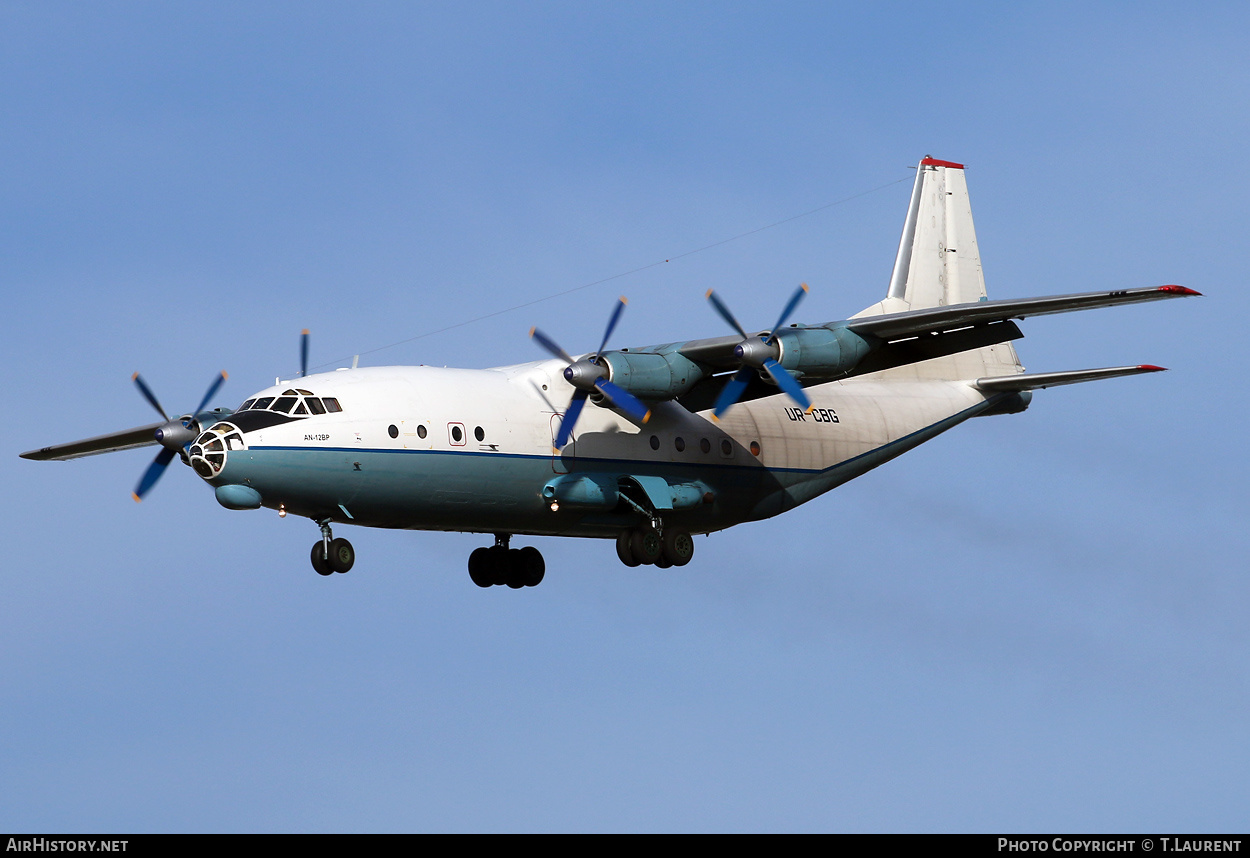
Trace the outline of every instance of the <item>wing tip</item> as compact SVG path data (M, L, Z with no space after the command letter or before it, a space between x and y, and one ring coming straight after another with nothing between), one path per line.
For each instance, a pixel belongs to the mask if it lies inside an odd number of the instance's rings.
M1150 365L1138 365L1137 370L1144 372L1154 372L1167 371L1166 367L1155 365Z
M1177 285L1166 285L1158 287L1158 291L1187 296L1202 296L1203 293L1197 291L1189 288Z

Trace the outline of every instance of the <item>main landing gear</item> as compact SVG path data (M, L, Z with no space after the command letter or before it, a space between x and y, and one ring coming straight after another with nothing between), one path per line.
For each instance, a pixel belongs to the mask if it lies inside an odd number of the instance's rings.
M545 562L539 550L529 545L519 549L509 549L510 534L495 534L495 546L477 548L470 555L468 562L469 575L474 583L483 588L495 585L505 585L513 589L536 585L542 581L545 574Z
M616 546L619 559L627 566L634 567L645 564L664 568L686 565L692 559L695 545L688 531L670 528L662 530L653 524L622 531L617 537Z
M328 519L317 522L322 529L322 539L313 544L311 551L311 562L313 567L320 575L327 576L337 573L345 573L353 567L355 557L354 549L349 541L343 538L333 538Z

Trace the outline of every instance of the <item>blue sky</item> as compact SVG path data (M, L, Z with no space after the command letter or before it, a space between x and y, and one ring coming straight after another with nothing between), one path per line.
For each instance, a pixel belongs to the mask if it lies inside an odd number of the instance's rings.
M1246 194L1240 168L1250 123L1245 7L1239 4L1052 4L1022 10L999 4L234 4L0 3L0 281L6 312L0 347L10 416L0 434L7 550L0 644L0 829L41 831L674 830L1202 831L1244 829L1250 693L1244 424ZM615 296L631 299L615 341L635 346L725 333L701 296L714 286L748 325L766 326L798 281L811 284L801 321L841 319L883 297L916 163L925 153L965 163L990 296L1015 297L1180 282L1205 298L1030 320L1018 350L1031 371L1156 362L1172 372L1039 392L1028 413L975 421L788 515L697 540L696 562L682 570L624 569L607 542L542 539L548 578L535 590L476 589L464 570L473 535L355 531L356 569L324 580L309 569L310 522L222 510L191 472L175 466L141 506L128 499L151 450L46 465L17 459L19 451L146 423L153 417L128 378L139 369L170 409L191 408L219 369L231 372L219 403L232 405L298 367L298 331L313 330L313 363L500 365L542 357L525 334L536 323L571 350L593 348ZM696 254L682 254L875 188L848 202ZM461 323L666 260L674 261L467 325Z

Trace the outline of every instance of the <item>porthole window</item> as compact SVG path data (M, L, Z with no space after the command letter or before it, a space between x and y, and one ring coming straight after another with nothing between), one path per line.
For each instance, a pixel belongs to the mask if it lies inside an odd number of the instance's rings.
M750 450L753 455L758 457L761 453L761 444L757 441L752 441L750 444Z
M388 428L388 433L393 439L398 437L399 433L398 427L392 423Z
M732 445L729 439L722 439L721 444L721 454L727 457L732 455L733 450Z
M451 436L453 441L458 443L463 441L463 434L459 425L452 425L451 430Z
M427 428L423 425L419 425L417 428L418 437L424 439L427 435Z
M681 437L677 437L674 442L677 452L683 452L685 448L685 440Z
M658 436L652 435L650 438L650 446L652 450L658 450L660 446L660 442Z
M700 448L702 453L706 454L710 453L711 449L711 444L710 440L706 438L702 438L700 441Z
M480 426L474 428L474 435L477 441L481 442L484 441L485 435L483 428Z

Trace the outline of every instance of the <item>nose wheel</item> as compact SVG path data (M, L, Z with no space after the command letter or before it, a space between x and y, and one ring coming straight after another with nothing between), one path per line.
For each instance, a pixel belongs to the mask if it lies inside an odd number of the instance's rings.
M345 573L351 569L354 564L355 556L354 548L349 541L343 538L333 538L328 520L317 523L321 526L323 537L312 546L310 554L311 563L315 571L322 576L328 576L336 573Z

